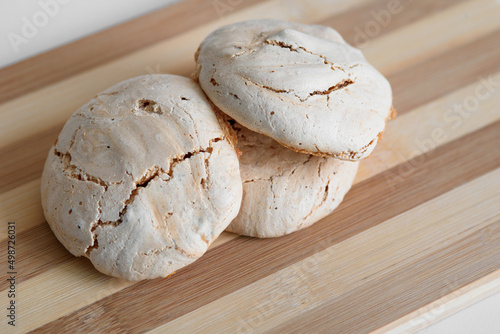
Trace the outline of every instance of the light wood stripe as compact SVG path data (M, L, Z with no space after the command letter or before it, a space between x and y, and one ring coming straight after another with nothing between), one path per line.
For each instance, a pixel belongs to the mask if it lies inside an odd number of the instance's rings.
M16 239L19 246L17 249L17 266L22 269L22 273L15 282L20 283L25 281L57 266L69 260L73 260L74 256L67 251L57 239L48 226L48 224L43 224L19 234L18 233ZM5 279L0 282L0 291L4 291L8 289L9 284ZM7 259L6 254L0 257L7 263ZM5 250L7 241L1 244Z
M82 258L78 258L73 261L66 262L53 270L38 276L36 280L29 280L19 287L20 295L19 299L23 301L22 311L19 312L19 321L17 330L22 333L32 330L64 315L70 310L78 309L91 304L93 300L107 296L131 284L129 282L104 275L96 271L90 263ZM4 321L0 325L0 331L6 330L6 325ZM83 322L93 321L92 317L79 319ZM94 312L99 313L105 310L95 308ZM56 332L63 333L63 331L52 329L52 333ZM51 294L41 293L49 290ZM28 296L37 296L36 300Z
M480 160L481 153L477 149L478 145L487 148L495 146L492 141L500 129L500 122L440 147L427 154L424 160L416 164L413 170L391 189L387 188L386 175L398 175L398 171L393 169L360 183L353 188L339 208L331 215L305 230L277 239L258 239L239 237L209 251L203 258L191 265L182 269L167 280L154 280L135 284L45 325L42 329L59 328L70 331L80 327L90 332L97 323L112 323L112 319L119 321L123 328L134 329L137 323L121 314L115 301L126 304L130 313L139 314L145 306L156 317L148 323L155 328L158 324L167 322L193 311L193 310L319 252L417 206L450 190L463 183L468 182L500 166L500 152L495 156L484 157ZM95 316L95 322L82 324L79 320L90 315ZM463 166L451 173L448 167L450 164ZM92 310L97 309L107 309L106 313L95 315ZM372 198L378 198L377 203L373 203ZM265 256L273 252L273 257Z
M202 24L218 19L219 15L213 1L197 0L186 0L131 20L108 29L20 62L0 70L0 103L1 103L77 74L140 49L191 29ZM239 2L237 6L231 6L232 10L237 11L260 2L263 0L246 0Z
M464 100L470 97L475 97L478 87L484 86L480 80L453 92L439 99L398 117L390 122L382 138L371 157L360 164L356 180L364 180L376 174L428 152L436 147L450 142L490 124L500 120L500 114L496 108L500 103L500 86L489 94L483 95L484 99L478 99L480 103L476 109L466 110L466 114L462 115L452 109L455 104L464 104ZM500 83L500 72L491 76L493 81ZM486 88L484 87L479 91L484 94ZM401 168L408 167L401 164Z
M417 106L460 88L469 83L487 77L492 73L500 70L500 29L491 33L472 42L430 59L411 67L387 76L393 88L394 103L399 113L411 110ZM496 89L500 86L497 82ZM439 77L435 73L440 73Z
M409 314L396 321L373 332L373 334L400 334L413 333L423 329L439 320L443 319L448 316L493 294L500 292L500 270L499 270L461 288Z
M40 178L9 191L0 194L0 221L4 222L9 221L15 221L18 228L16 233L21 233L26 230L45 222L45 220L41 206L40 189ZM0 241L4 241L7 236L7 231L3 230L0 233Z
M377 64L377 68L387 75L395 72L404 67L408 67L419 62L475 40L500 28L500 21L498 17L500 13L500 3L495 0L476 0L466 2L420 20L413 24L407 25L393 32L374 39L362 49L368 60L381 59ZM463 18L466 12L466 19Z
M442 293L446 293L455 287L459 288L489 274L494 270L499 270L500 258L500 222L495 222L484 229L478 231L440 251L435 252L424 261L414 263L392 274L393 280L388 282L380 280L371 285L355 289L343 295L339 298L302 314L286 324L275 328L268 333L299 333L305 331L324 331L332 326L346 330L369 332L385 324L385 321L395 320L398 316L406 314L421 305L426 304ZM376 295L382 292L390 297L390 301L377 306ZM354 305L351 302L353 297L362 294L364 303ZM348 317L349 314L357 314L357 317ZM490 233L492 237L485 239ZM438 290L436 294L431 292Z
M320 22L320 24L330 26L337 30L348 43L354 46L358 45L363 46L367 40L378 37L383 34L394 31L407 25L429 16L437 13L454 5L464 2L466 0L443 0L439 1L431 0L421 0L417 1L407 0L400 1L398 8L399 12L395 14L389 14L391 17L380 17L388 14L389 10L388 6L390 2L386 0L373 0L362 6L357 6L345 12ZM377 19L378 16L380 20L385 20L380 23ZM378 29L378 35L375 30L370 29ZM365 34L366 38L362 35Z
M150 333L191 332L203 331L216 332L218 328L223 328L227 333L242 332L265 332L280 324L290 322L296 317L325 303L331 301L356 288L370 286L379 281L385 281L386 287L398 280L390 275L417 262L425 262L427 257L455 243L500 220L500 215L493 204L500 201L500 168L404 213L277 272L155 329ZM339 316L332 325L340 325L335 327L337 332L345 333L355 330L341 325L342 320ZM222 316L218 315L221 309L226 310ZM376 268L372 265L375 260L379 264ZM327 314L334 319L336 314ZM420 217L417 222L413 217ZM358 304L362 301L352 301ZM294 294L290 295L292 289Z

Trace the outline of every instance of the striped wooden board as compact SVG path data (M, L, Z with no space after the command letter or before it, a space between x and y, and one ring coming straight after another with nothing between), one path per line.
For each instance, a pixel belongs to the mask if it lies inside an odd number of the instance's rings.
M0 70L0 168L1 266L3 275L7 273L7 221L17 222L16 328L9 327L5 315L1 315L0 332L81 333L107 332L142 333L326 332L330 333L413 332L500 289L500 2L493 0L403 1L394 9L387 0L260 1L187 0ZM224 233L203 258L169 278L133 283L99 274L86 259L73 257L58 242L45 222L40 203L40 177L47 152L69 115L98 92L126 78L154 72L189 75L194 67L193 55L200 41L216 27L242 19L268 17L329 25L337 29L349 43L360 46L367 57L392 83L398 118L390 123L383 139L369 159L362 162L355 184L337 211L310 228L278 239L255 239ZM0 284L3 313L8 302L9 283L3 278Z

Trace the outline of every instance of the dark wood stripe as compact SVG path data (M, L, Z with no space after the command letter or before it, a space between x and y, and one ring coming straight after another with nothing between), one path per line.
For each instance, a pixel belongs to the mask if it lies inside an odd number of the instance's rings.
M500 29L472 42L448 51L410 67L391 74L387 77L393 89L394 104L399 114L410 111L419 106L480 80L500 71ZM480 92L484 93L484 89Z
M203 258L169 278L141 282L40 327L36 332L42 333L81 331L85 332L113 330L135 333L149 330L175 319L219 298L342 241L474 179L500 166L500 152L497 148L500 131L500 121L454 141L358 184L349 192L341 206L331 215L309 228L284 237L273 239L259 239L239 237L209 251ZM125 308L129 311L125 314L121 311Z
M433 0L422 0L418 1L402 0L394 13L387 17L390 8L389 3L394 3L394 1L386 0L374 0L360 6L356 7L327 19L320 22L320 24L330 26L338 31L350 45L361 47L371 40L428 16L458 4L465 2L467 0L441 0L437 1Z
M45 161L47 157L50 148L56 139L64 124L59 124L35 135L21 140L0 149L0 193L8 191L41 177Z
M16 253L18 272L17 283L20 283L60 265L65 262L74 259L73 255L67 251L57 239L50 229L48 224L44 223L31 229L18 234L17 238ZM9 284L6 280L0 280L0 291L5 290ZM6 254L1 254L0 258L3 263L7 263L7 259ZM7 249L6 242L2 242L2 249Z
M391 273L379 280L371 281L364 285L307 312L301 314L285 324L275 328L269 333L286 333L327 332L332 330L338 333L367 333L380 328L410 313L491 273L500 269L500 221L472 234L446 247ZM384 294L384 300L391 301L380 306L380 294ZM402 291L412 292L402 294Z
M186 0L158 10L76 41L4 68L0 70L0 104L17 97L70 77L163 40L179 34L212 21L219 19L219 14L227 14L235 12L263 1L264 0L247 0L233 3L238 5L232 5L227 1L219 1L228 6L221 9L216 6L217 2L202 0Z

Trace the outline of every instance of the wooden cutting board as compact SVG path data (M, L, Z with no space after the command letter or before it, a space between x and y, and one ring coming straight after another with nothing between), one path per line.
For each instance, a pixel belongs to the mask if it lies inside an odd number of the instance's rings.
M81 333L107 332L142 333L326 332L330 333L413 332L471 303L500 290L500 2L493 0L443 1L402 1L396 7L383 0L325 1L187 0L0 70L0 166L1 272L7 278L7 222L16 222L16 327L9 326L4 314L0 326L0 332ZM340 207L331 215L305 230L277 239L255 239L224 233L203 258L166 279L132 283L98 273L86 258L75 258L59 244L44 219L40 203L40 177L47 152L68 117L98 92L126 78L149 73L191 74L194 64L193 55L202 39L216 27L239 20L266 17L329 25L339 30L348 42L361 48L370 62L390 80L394 91L394 104L400 116L389 124L384 137L370 158L362 162L356 182ZM2 278L0 285L3 313L7 314L9 282Z

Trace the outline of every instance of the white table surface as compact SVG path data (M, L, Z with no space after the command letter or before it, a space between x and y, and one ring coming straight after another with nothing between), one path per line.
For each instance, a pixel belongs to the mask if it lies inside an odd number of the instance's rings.
M0 55L0 67L6 66L104 29L122 22L168 5L180 0L106 0L28 0L10 1L2 0L0 4ZM500 293L497 293L433 324L417 333L422 334L441 334L445 333L460 334L500 334ZM58 8L54 10L54 15L48 18L46 25L42 26L26 41L14 47L8 37L12 38L12 33L22 36L23 16L29 20L38 12L42 10L41 4L52 1L58 1Z

